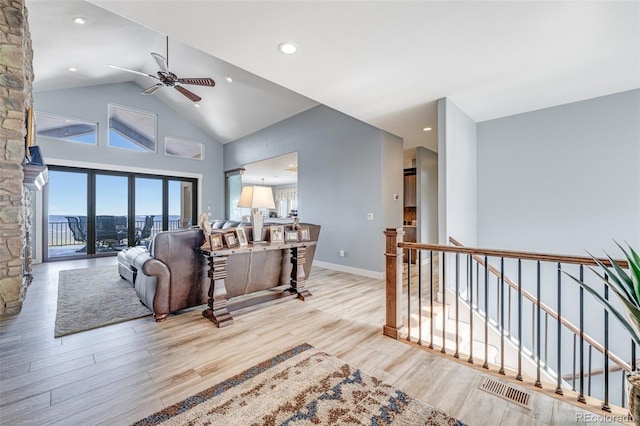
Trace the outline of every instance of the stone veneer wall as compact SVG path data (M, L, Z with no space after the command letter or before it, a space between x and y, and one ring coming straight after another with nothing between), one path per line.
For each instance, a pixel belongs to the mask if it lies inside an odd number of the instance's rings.
M23 186L23 169L22 164L25 157L26 112L32 106L33 54L25 4L25 0L0 0L0 314L9 314L19 312L31 279L31 192Z

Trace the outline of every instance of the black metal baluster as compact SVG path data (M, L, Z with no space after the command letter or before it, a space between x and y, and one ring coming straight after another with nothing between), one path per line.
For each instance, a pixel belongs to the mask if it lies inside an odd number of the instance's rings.
M489 368L488 361L488 326L489 322L488 301L488 259L486 255L484 258L485 263L484 268L484 301L485 319L485 323L484 350L484 361L483 368L487 369Z
M571 380L571 390L575 392L576 388L576 356L578 356L578 335L574 333L573 336L573 377Z
M504 289L504 259L502 256L501 259L500 284L498 291L500 295L500 321L501 343L501 354L499 374L505 375L504 362L504 356L505 346L504 342L505 336L505 318L504 320L505 311L504 302L505 304Z
M584 395L584 290L580 285L579 292L579 309L580 337L580 346L579 350L580 362L580 384L579 395L577 400L582 403L586 403L586 399ZM583 281L584 275L584 266L580 265L579 271L580 277L580 281Z
M537 351L537 368L535 386L540 388L542 387L541 380L541 374L540 370L541 366L540 361L541 363L541 308L540 304L541 292L541 284L540 261L537 261L537 273L536 296L537 300L536 304L537 316L536 320L537 330L537 343L536 347Z
M407 323L408 327L407 336L407 341L411 341L411 259L411 254L412 250L410 248L407 252Z
M535 302L531 302L532 306L531 329L532 327L531 334L531 345L532 349L531 356L532 360L535 360L536 346L535 338L536 334L536 330L535 326L536 322L536 315Z
M544 315L545 320L544 333L544 358L545 370L549 372L548 357L548 320L549 316L547 312L545 312L545 317Z
M587 395L591 397L591 391L592 373L591 375L592 369L592 346L593 345L589 344L588 359L588 384Z
M422 324L423 320L422 315L423 315L422 300L423 296L422 283L422 250L418 250L417 253L418 257L417 261L418 261L418 293L419 301L418 299L419 321L419 329L418 344L422 346Z
M479 314L480 305L479 307L479 302L480 302L479 298L480 292L479 294L480 280L480 266L479 262L476 262L476 294L478 297L476 310Z
M561 353L562 344L561 339L561 308L562 282L561 278L562 274L561 269L561 263L558 263L557 280L557 316L558 314L557 323L557 384L556 388L555 393L559 395L563 395L562 385L561 368L561 360L562 362Z
M495 317L496 325L500 327L502 326L502 324L500 320L500 312L502 304L500 299L501 295L500 286L500 276L496 276L496 303L495 305L496 313Z
M611 409L609 405L609 366L608 368L609 360L609 321L608 312L605 308L604 311L604 372L603 370L604 378L604 400L601 408L605 411L611 412ZM609 300L609 286L605 283L604 292L604 296L605 300ZM605 278L608 282L608 277L606 274Z
M523 345L522 340L522 286L521 259L518 259L518 370L517 374L516 379L523 382L522 369L522 349Z
M456 318L455 323L455 349L454 358L459 358L459 309L460 287L459 277L460 273L459 254L460 253L456 253L455 258L455 265L456 269L455 284L456 297L455 310L455 314Z
M511 322L512 316L511 312L512 300L512 288L509 284L505 287L506 289L508 298L507 299L507 328L506 332L507 336L511 337L512 335L512 320Z
M625 389L625 378L626 372L627 371L623 370L621 372L621 406L624 407L626 402L625 399L626 394Z
M468 362L472 364L474 363L473 354L473 321L474 317L473 306L473 259L472 255L469 255L469 285L470 293L469 291L470 319L470 346L469 353L470 351Z
M442 282L440 286L442 293L442 308L443 312L442 319L443 317L442 346L441 353L446 354L446 321L447 317L446 308L446 253L442 251Z
M428 347L431 349L435 348L433 344L434 338L434 317L433 310L434 306L433 301L434 286L433 279L433 251L430 251L430 343Z

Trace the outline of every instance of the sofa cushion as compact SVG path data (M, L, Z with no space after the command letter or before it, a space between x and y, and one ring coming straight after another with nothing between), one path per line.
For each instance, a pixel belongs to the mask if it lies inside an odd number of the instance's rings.
M212 229L221 229L225 223L227 221L223 220L215 220L211 225Z
M145 247L137 246L138 247L133 247L125 251L125 258L128 263L138 269L136 265L136 260L140 255L145 254L149 257L149 253L148 251Z

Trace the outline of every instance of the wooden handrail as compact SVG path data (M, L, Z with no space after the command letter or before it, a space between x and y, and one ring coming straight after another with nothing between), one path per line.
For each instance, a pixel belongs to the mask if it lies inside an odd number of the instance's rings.
M591 357L591 348L605 355L608 361L606 365L602 366L608 374L615 374L621 370L631 371L631 364L637 364L637 359L626 362L607 347L607 351L596 339L585 333L584 329L573 324L566 318L541 301L539 295L534 296L532 292L523 289L521 284L504 275L503 266L493 267L490 263L498 259L503 264L503 259L520 259L536 262L547 262L553 266L565 264L586 265L596 273L598 268L592 268L600 263L611 266L611 262L617 262L622 269L629 269L629 264L625 261L610 259L594 259L590 257L557 255L553 254L464 247L459 242L452 238L444 245L403 242L403 228L387 228L384 233L386 237L386 247L385 254L387 266L386 271L386 316L382 334L398 340L402 334L409 342L415 336L411 331L411 326L406 334L403 330L405 326L402 321L408 321L407 327L413 322L411 299L413 292L407 291L406 319L402 313L404 310L399 299L403 294L403 284L408 285L403 279L403 250L432 251L443 253L442 262L442 268L447 257L444 253L461 254L468 257L468 268L475 262L478 268L482 266L485 271L487 279L487 285L492 281L487 278L489 273L500 280L498 285L503 295L507 287L502 287L505 282L509 287L510 301L512 297L511 289L519 292L518 299L532 303L538 314L538 341L540 345L540 317L544 314L545 318L551 317L557 321L558 330L569 330L573 336L564 332L566 338L572 337L575 346L577 336L589 345L589 357ZM584 378L603 373L599 370L592 370L590 363L587 371L583 371L581 361L580 372L556 377L556 393L562 395L564 386L561 381L580 378L580 392L578 396L578 401L583 402L587 401L583 388L584 384ZM448 268L432 270L431 274L437 273L439 281L451 282L450 274L445 275L445 270L454 274L457 288L459 283L458 259L456 256L456 271L452 271ZM608 393L611 388L605 379L604 388L604 399L601 408L606 411L610 410ZM500 369L499 373L505 374L504 343L507 338L502 332ZM518 373L514 380L523 380L521 363L523 354L522 349L518 349ZM535 387L543 387L541 380L541 362L538 358ZM442 331L442 348L440 352L446 354L445 346L448 340L445 336L446 328L446 323L443 318ZM485 344L485 363L483 367L488 368L487 357L488 340ZM434 349L434 336L432 328L429 348ZM469 306L471 318L475 317L476 306ZM422 324L422 309L418 303L419 315L418 322ZM423 345L421 330L416 344ZM459 316L456 320L456 340L459 335L458 324ZM485 317L485 328L489 325L489 312ZM565 371L575 370L575 358L573 370L567 365ZM621 397L624 405L625 396L623 388ZM566 356L557 362L564 364ZM441 304L445 305L445 296L443 295ZM457 344L455 358L459 358ZM587 396L592 396L590 385ZM503 331L512 327L503 325ZM433 312L431 312L431 323L433 327ZM473 363L473 356L469 356L469 362ZM557 354L559 359L561 353L559 347ZM480 276L476 284L481 285ZM562 341L558 341L558 345L563 345ZM458 310L456 299L456 316ZM517 336L522 341L522 335ZM466 280L462 274L462 281ZM576 349L574 345L574 359ZM473 342L473 333L470 338ZM538 285L543 284L538 280ZM582 342L580 346L585 347Z
M450 238L451 244L458 244L461 246L445 246L433 244L427 244L408 242L402 242L397 245L401 248L420 250L424 250L443 251L443 246L448 252L495 257L514 258L519 259L561 263L578 264L597 266L597 263L590 257L573 256L544 253L514 251L491 249L464 247L454 239ZM621 268L628 268L628 263L624 260L615 260ZM611 263L609 259L600 258L598 259L606 265L610 267Z
M554 310L544 303L540 302L540 308L554 319L557 320L559 319L562 324L576 335L580 336L580 329L564 317L558 318L558 314ZM612 352L608 351L609 360L610 359L621 368L631 372L631 365L623 360ZM586 342L602 353L604 353L604 346L599 343L593 338L584 332L583 337ZM535 303L537 302L537 298L527 291L521 288L522 295L527 299ZM518 289L518 284L504 275L504 282L517 291ZM488 269L494 276L499 277L502 275L500 271L491 265L487 265ZM477 255L472 255L473 259L482 266L485 266L484 259ZM450 240L453 244L461 244L451 237Z

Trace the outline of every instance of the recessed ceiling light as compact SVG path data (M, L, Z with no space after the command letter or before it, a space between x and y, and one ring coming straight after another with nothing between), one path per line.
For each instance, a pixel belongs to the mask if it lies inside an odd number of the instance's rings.
M430 127L424 127L422 130L425 132L431 131L433 129Z
M74 17L73 20L74 23L82 25L86 23L87 22L87 18L80 16L76 17Z
M68 71L72 72L76 72L77 70L78 69L74 67L70 67L69 69L68 67Z
M289 55L292 54L296 53L298 46L291 42L283 42L278 45L278 49L281 53Z
M195 102L194 107L199 108L200 108L200 106L197 102L196 104Z
M232 83L233 82L233 78L230 76L225 76L225 80L229 83Z

